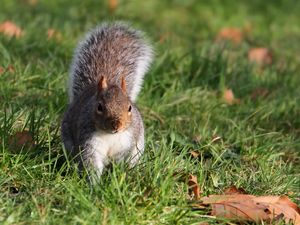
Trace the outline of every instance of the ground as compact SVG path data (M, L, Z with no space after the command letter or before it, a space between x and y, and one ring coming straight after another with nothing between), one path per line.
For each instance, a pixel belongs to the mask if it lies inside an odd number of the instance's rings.
M248 1L220 0L206 1L188 0L120 1L116 9L110 11L106 1L93 1L1 0L0 23L10 20L24 30L20 38L10 37L0 33L0 103L0 224L190 224L202 222L221 223L226 221L207 216L207 210L194 210L190 202L193 196L188 195L188 185L182 177L189 173L197 176L203 196L222 193L225 188L232 185L244 188L248 193L256 195L287 195L299 205L300 191L300 98L300 44L300 1ZM99 23L112 20L130 21L133 26L144 31L155 48L155 60L145 80L144 86L137 103L143 115L146 129L146 150L139 165L131 170L124 164L114 166L113 170L104 174L99 185L93 188L77 173L74 164L65 160L60 137L60 122L67 105L67 80L69 67L74 48L84 33ZM258 66L248 61L248 50L258 47L268 48L272 55L272 64ZM241 40L223 41L217 38L219 30L232 26L242 33ZM21 151L13 141L14 138L27 140L28 144ZM235 98L224 99L223 95L232 89ZM27 138L17 132L30 131Z

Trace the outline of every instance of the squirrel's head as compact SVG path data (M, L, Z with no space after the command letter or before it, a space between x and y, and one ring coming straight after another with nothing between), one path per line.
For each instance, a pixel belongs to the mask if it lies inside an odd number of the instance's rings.
M97 87L97 91L94 117L95 121L96 129L104 130L110 133L115 133L121 131L125 129L129 126L131 122L132 112L132 104L128 97L126 89L126 85L124 77L121 78L121 85L119 86L114 85L108 86L106 78L102 76L99 82Z

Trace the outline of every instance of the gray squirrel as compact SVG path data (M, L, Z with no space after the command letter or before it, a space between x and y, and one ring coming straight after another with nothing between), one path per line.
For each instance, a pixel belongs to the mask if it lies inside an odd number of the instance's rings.
M135 105L136 99L141 89L144 77L153 59L153 52L152 48L144 38L143 33L133 29L124 23L116 22L111 24L105 23L91 31L87 35L79 44L75 52L71 66L69 81L69 103L68 108L64 115L61 126L61 130L62 140L67 151L76 157L81 168L84 167L94 170L99 178L104 170L112 161L117 162L124 160L129 161L130 166L135 166L144 150L144 130L143 121L139 111Z

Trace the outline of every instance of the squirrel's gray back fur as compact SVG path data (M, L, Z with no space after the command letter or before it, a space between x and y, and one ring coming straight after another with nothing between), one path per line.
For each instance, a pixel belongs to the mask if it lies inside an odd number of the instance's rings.
M128 94L131 101L135 102L136 98L140 91L144 76L152 60L153 50L144 39L144 35L139 31L134 30L124 23L120 22L111 24L106 23L92 30L79 45L75 51L71 67L69 83L69 101L71 102L81 94L84 89L99 81L100 76L104 76L107 80L109 84L114 84L119 85L120 77L124 76L127 86Z

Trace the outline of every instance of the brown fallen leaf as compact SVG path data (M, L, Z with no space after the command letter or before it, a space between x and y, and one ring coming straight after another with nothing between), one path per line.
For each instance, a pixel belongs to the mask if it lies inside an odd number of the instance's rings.
M30 148L34 147L35 144L32 136L30 132L25 130L24 131L18 132L17 132L9 137L8 141L10 149L13 153L18 153L23 147L26 148Z
M190 174L189 177L188 181L189 193L191 197L192 193L195 199L199 199L200 197L200 188L198 183L197 178L196 176Z
M228 105L238 104L240 103L240 99L236 99L232 90L233 89L225 89L223 92L223 99L225 103L230 104Z
M178 181L187 183L188 184L188 188L189 194L191 198L199 199L200 197L201 192L200 187L197 180L197 177L191 174L189 174L182 170L178 170L180 171L176 171L173 173L173 177L175 177Z
M210 225L210 223L208 222L202 222L198 223L198 225Z
M230 89L226 89L223 94L223 98L225 102L231 105L234 103L235 98L232 90Z
M255 63L259 65L270 65L272 62L273 61L271 51L269 49L265 48L252 48L254 49L250 49L248 53L248 60L251 62Z
M48 39L54 39L58 41L61 41L62 39L62 34L54 29L53 28L49 28L51 29L48 29L47 34Z
M13 37L20 38L24 33L21 28L11 21L8 20L0 24L0 33L1 33L9 37Z
M198 157L200 154L199 153L195 151L191 151L190 153L193 158L198 158Z
M117 8L118 6L118 0L108 0L108 4L109 10L112 14Z
M207 197L202 197L200 200L202 205L211 205L212 209L211 214L215 216L220 217L241 220L245 220L257 222L266 221L272 221L277 220L281 218L287 223L292 222L298 225L300 224L300 210L298 206L294 203L286 196L261 196L257 197L252 195L238 194L232 194L228 195L211 195Z
M7 71L11 73L14 73L15 71L15 69L13 65L11 64L9 64L7 68Z
M230 41L236 44L240 44L244 38L243 30L242 32L240 29L231 27L226 27L228 28L222 28L219 32L216 39L218 41Z
M264 98L268 96L270 92L269 91L268 89L264 88L256 88L256 89L252 91L251 96L250 95L251 100L255 101L256 100L259 98Z
M0 67L0 75L1 75L6 72L9 71L7 72L14 73L15 71L15 70L14 66L10 64L10 66L9 64L6 68L1 66Z
M238 188L235 186L231 186L229 187L224 190L224 194L228 195L237 194L246 194L246 191L242 188Z
M28 0L28 4L31 6L35 6L38 2L38 0Z
M300 214L300 209L295 203L290 200L287 196L283 195L284 196L260 196L256 197L256 201L258 201L274 203L274 204L277 203L285 204L292 208L298 213Z
M0 68L0 75L2 75L5 71L5 67L4 69L1 65Z

